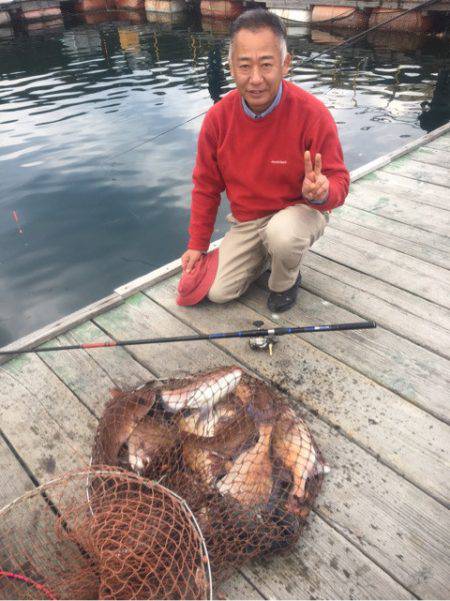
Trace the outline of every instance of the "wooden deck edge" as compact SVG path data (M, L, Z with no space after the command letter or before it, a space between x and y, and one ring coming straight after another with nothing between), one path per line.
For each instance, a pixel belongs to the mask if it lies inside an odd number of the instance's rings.
M433 131L426 134L415 140L409 142L403 146L356 169L351 172L350 175L351 183L369 174L370 173L387 165L396 159L430 142L444 134L450 131L450 122Z
M135 293L151 286L167 278L172 276L181 271L181 259L177 259L140 277L114 290L114 292L125 298ZM210 244L209 250L213 250L219 246L223 238L220 239Z
M112 294L101 299L62 318L24 337L20 338L0 350L24 350L33 348L99 314L119 304L126 298L165 279L174 275L181 270L181 260L177 259L115 289ZM355 181L384 166L413 150L428 143L446 133L450 131L450 122L437 129L408 143L396 150L354 170L350 174L351 182ZM210 244L210 250L219 247L223 237ZM0 358L0 365L7 361L9 357Z
M123 299L120 295L114 293L96 301L37 330L28 335L19 339L0 349L3 351L31 349L41 344L97 315L105 310L113 307L121 303ZM12 357L0 357L0 365Z

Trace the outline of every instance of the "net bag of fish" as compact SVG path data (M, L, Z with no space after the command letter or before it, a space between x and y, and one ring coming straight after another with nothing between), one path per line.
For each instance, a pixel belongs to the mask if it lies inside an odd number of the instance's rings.
M128 392L114 391L98 426L92 456L92 463L118 466L159 482L185 500L195 516L205 539L215 583L226 578L234 568L253 558L288 549L297 542L306 519L321 486L324 473L328 470L307 426L275 388L233 366L186 378L150 382L136 390Z
M196 520L185 501L163 486L122 469L105 468L72 473L32 490L0 510L0 598L7 599L210 599L212 593L210 568L205 544Z

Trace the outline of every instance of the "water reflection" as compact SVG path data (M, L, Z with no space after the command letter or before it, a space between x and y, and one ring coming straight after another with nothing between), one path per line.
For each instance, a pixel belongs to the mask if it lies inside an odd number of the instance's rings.
M0 346L111 292L113 288L178 256L185 247L192 169L201 114L233 86L226 65L228 22L180 14L165 14L125 11L105 11L87 15L65 15L48 30L36 23L14 33L11 28L0 27L0 207L5 218L0 221ZM416 137L449 120L449 98L448 45L428 37L375 34L356 46L339 50L339 55L326 54L314 62L304 63L325 48L342 41L342 34L302 28L290 29L289 46L294 56L291 79L320 97L331 110L339 126L347 161L351 169L399 146L402 137ZM226 205L224 201L215 237L223 234ZM24 233L20 235L12 211L18 212Z

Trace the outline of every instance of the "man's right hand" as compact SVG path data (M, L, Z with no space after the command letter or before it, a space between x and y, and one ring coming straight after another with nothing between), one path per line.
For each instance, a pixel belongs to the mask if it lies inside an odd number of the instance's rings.
M182 264L182 268L184 272L188 273L192 270L202 254L202 251L189 249L182 255L181 260Z

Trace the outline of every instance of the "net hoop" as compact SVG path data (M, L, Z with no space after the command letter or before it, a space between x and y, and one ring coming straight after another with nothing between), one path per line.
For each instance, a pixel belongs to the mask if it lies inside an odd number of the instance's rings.
M40 591L51 601L56 601L57 598L48 588L41 584L36 582L30 578L21 574L0 570L0 578L3 577L16 580L19 580L35 588Z
M97 469L91 465L92 461L91 456L89 469L77 470L51 480L32 489L19 496L0 509L0 520L5 519L9 512L17 505L27 500L40 495L46 496L48 489L66 481L68 477L74 478L86 476L86 494L90 512L94 516L89 494L90 481L93 476L124 477L128 477L150 489L153 488L159 490L162 494L167 495L176 500L176 503L182 506L190 521L198 538L203 553L202 562L207 578L207 600L213 601L213 593L212 574L209 555L203 534L196 518L189 506L184 499L158 482L143 478L131 472L114 468L110 468L100 467ZM48 598L53 600L57 598L44 586L23 575L0 570L0 576L8 577L12 579L21 580L45 593Z
M188 514L194 525L201 544L204 555L206 568L208 579L209 601L213 601L213 589L211 565L207 547L203 534L196 518L190 507L184 499L171 490L165 487L157 481L143 479L141 480L151 483L151 485L174 498L180 503ZM89 493L90 487L90 481L93 474L108 474L115 475L124 473L120 471L111 470L97 470L92 467L92 454L89 463L90 468L87 473L86 482L86 495L91 515L94 516Z

